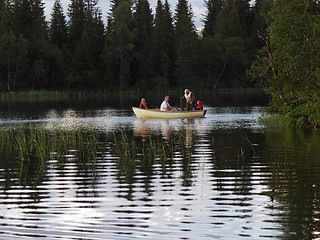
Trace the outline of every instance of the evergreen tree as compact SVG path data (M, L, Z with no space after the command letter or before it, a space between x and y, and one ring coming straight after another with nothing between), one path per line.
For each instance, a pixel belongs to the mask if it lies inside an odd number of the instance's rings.
M153 20L152 11L149 4L148 0L138 0L134 16L136 32L137 36L135 46L135 52L137 61L135 61L135 69L134 78L138 81L142 81L143 85L149 81L151 77L152 71L151 46L152 48L151 37L153 25Z
M253 9L254 13L254 16L252 26L252 36L253 48L253 52L256 52L257 50L262 48L264 43L262 39L260 39L266 35L268 17L268 13L272 8L273 2L275 1L271 0L256 0L255 5Z
M8 33L11 29L12 31L13 10L13 4L12 0L0 0L0 36L7 32Z
M246 69L252 52L249 50L251 33L252 18L251 9L248 0L224 0L222 3L222 7L216 17L213 30L214 32L214 46L213 47L217 52L215 59L215 64L217 67L216 74L216 80L214 80L214 88L218 86L218 84L227 87L242 87L245 83L245 69ZM208 72L211 72L211 68L208 68Z
M31 7L33 19L32 34L33 39L40 39L47 40L47 36L48 32L47 31L48 27L47 23L45 19L44 10L44 3L40 0L33 0L32 5L32 9Z
M213 37L214 35L214 31L215 21L218 14L221 9L222 5L222 0L205 0L206 11L207 13L205 17L204 22L203 36L206 37Z
M41 2L41 0L33 0L31 9L32 17L31 36L29 47L30 47L29 52L29 59L32 59L32 65L33 69L31 87L32 90L39 89L45 89L48 85L48 60L50 57L48 51L49 46L47 36L47 22L45 21L44 10L44 3Z
M88 8L87 17L83 32L81 38L76 47L75 55L74 59L75 69L74 75L78 77L77 88L81 88L83 90L90 89L94 89L99 87L97 81L100 77L99 66L100 68L100 56L103 48L104 42L104 26L101 18L102 14L101 15L100 9L94 8Z
M159 0L157 3L155 21L155 25L153 33L153 54L154 74L157 81L157 85L161 86L165 88L174 84L172 80L175 51L175 35L173 23L172 15L169 4L167 0L165 0L164 4Z
M21 36L28 40L28 50L27 57L28 61L25 62L26 67L26 71L24 74L24 79L19 81L24 84L26 89L41 89L45 87L47 83L47 70L45 66L46 58L46 52L48 46L47 41L47 24L45 20L44 11L44 7L43 3L39 0L16 0L15 2L13 16L13 28L15 36Z
M56 0L53 6L53 11L51 15L51 22L49 32L49 37L50 43L51 43L61 49L64 44L66 43L67 39L67 29L65 17L63 13L63 11L60 0Z
M27 51L28 43L26 39L21 36L17 38L12 31L10 31L3 34L0 38L0 53L1 51L0 58L0 91L15 91L17 86L19 87L19 79L23 74L25 70L26 66L25 62L27 62Z
M73 53L77 44L77 43L81 38L85 23L86 16L85 15L85 5L84 0L71 0L71 2L68 9L69 22L68 33L68 42L71 53Z
M245 37L250 36L251 36L252 27L253 17L254 15L250 5L251 0L236 0L235 2L237 10L239 16L239 20L241 28L242 30L243 28L243 33Z
M13 26L14 31L15 35L22 35L26 38L30 40L32 39L32 34L33 18L31 6L32 6L32 0L16 0L14 5Z
M162 45L161 50L162 48L161 61L161 71L164 77L165 81L165 86L170 85L168 81L172 76L171 77L173 70L173 66L175 59L175 35L173 23L172 15L168 1L169 0L165 0L164 6L163 17L163 24L162 35L161 39Z
M110 0L110 12L108 17L109 21L112 21L114 18L114 13L119 5L123 2L124 2L124 1L129 3L131 8L133 3L131 2L135 0Z
M107 30L107 39L102 57L105 64L105 67L111 71L107 77L110 85L116 85L122 88L130 84L131 80L132 70L131 68L133 51L134 47L134 43L136 36L134 30L134 20L133 15L131 9L131 5L129 1L122 1L114 11L113 14L114 18L109 20Z
M189 84L189 82L195 74L195 65L196 67L195 61L197 54L198 42L196 30L192 19L193 17L191 6L189 6L187 0L179 0L176 7L175 20L175 27L176 49L176 75L180 84Z
M215 72L217 71L216 66L219 66L218 58L217 54L218 52L216 44L217 42L213 40L215 33L214 29L216 24L216 18L222 7L222 0L205 0L206 11L206 15L204 21L204 27L202 32L203 36L201 39L200 52L200 60L198 64L201 66L201 75L207 79L206 83L206 87L210 87L212 82L214 81Z
M49 89L65 89L67 86L66 80L68 71L67 71L69 64L67 64L67 60L66 56L71 55L67 53L67 27L65 18L60 0L56 0L53 6L51 17L51 21L49 31L48 33L49 41L52 46L49 46L46 53L50 56L47 62L48 66L48 77L50 80L48 86Z
M164 11L162 2L161 0L157 0L157 4L156 9L154 23L154 27L152 35L153 45L154 47L152 53L153 51L153 61L154 75L159 77L162 72L160 68L161 64L161 61L160 61L162 53L162 48L161 46L162 42L161 37L163 34L163 22L163 11Z
M245 26L243 22L241 22L241 18L238 11L236 4L236 1L230 0L226 0L223 2L223 6L221 10L217 15L215 24L214 31L216 34L220 34L224 37L238 37L238 36L242 37L246 36L245 30Z

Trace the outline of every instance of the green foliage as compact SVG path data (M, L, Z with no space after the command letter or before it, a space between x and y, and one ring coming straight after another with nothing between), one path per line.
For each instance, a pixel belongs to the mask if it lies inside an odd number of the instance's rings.
M152 75L152 40L153 20L152 11L150 8L149 2L146 0L139 0L136 6L136 10L134 14L134 21L136 28L135 32L137 36L135 43L135 58L133 72L134 78L138 81L142 83L141 86L147 85Z
M246 85L245 72L246 68L250 65L251 57L252 53L256 51L252 49L252 37L251 33L253 18L253 12L250 7L249 1L234 1L228 0L222 1L212 0L206 2L208 10L205 21L205 27L203 31L205 38L203 48L202 52L206 52L206 47L213 50L206 54L207 68L201 71L207 73L207 83L206 85L214 88L221 87L240 87ZM206 45L210 42L210 46Z
M49 37L50 43L60 48L62 48L65 44L67 40L67 27L65 17L63 13L63 11L60 0L56 0L53 6L53 11L51 15L51 22L49 32Z
M85 14L85 8L84 4L85 4L83 0L71 0L71 4L69 5L68 12L69 21L68 28L68 43L70 52L74 52L77 43L81 38L84 27L86 17Z
M154 77L159 79L157 82L157 86L165 87L166 88L173 84L171 80L172 80L173 69L173 65L175 56L174 49L175 51L175 36L172 15L169 4L167 0L163 3L159 0L158 0L156 10L155 21L155 25L153 31L152 38L153 44L153 48L152 52L153 60Z
M136 36L134 29L134 21L131 9L130 8L130 3L126 1L122 1L119 5L115 10L114 14L114 18L108 27L107 38L107 44L110 44L107 47L111 53L111 57L115 59L116 64L112 63L116 69L119 74L116 84L122 88L130 84L131 78L131 65L132 55L134 47L134 43Z
M54 2L49 27L45 21L43 1L37 0L0 0L0 91L45 90L74 90L78 91L133 87L148 89L179 87L201 88L206 87L237 87L246 85L244 72L258 44L251 45L253 37L251 32L254 13L261 18L256 17L257 29L263 29L265 6L258 0L255 8L250 8L248 0L205 0L207 11L204 21L203 39L198 33L193 21L193 10L187 0L178 0L173 17L168 0L158 0L154 16L148 0L111 0L107 26L104 26L101 10L97 6L98 0L71 0L67 10L68 22L66 18L60 0Z
M9 129L0 131L0 152L6 152L13 154L20 162L28 162L37 159L43 162L47 161L53 155L60 159L64 159L68 155L70 150L75 150L77 158L86 159L90 158L94 159L100 147L99 137L96 132L79 129L70 131L56 130L52 132L46 130L39 127L26 126L22 125L17 129Z
M297 126L304 126L309 125L314 128L317 128L320 122L319 103L320 97L318 93L320 79L318 62L320 53L319 29L320 23L320 7L318 1L303 1L295 0L293 1L275 1L275 5L271 12L271 22L268 31L268 36L264 38L266 46L260 53L258 60L254 62L249 75L258 80L261 85L265 87L272 96L271 109L282 113L289 124Z
M25 68L24 64L27 60L27 53L28 41L24 37L20 36L18 38L14 35L12 31L4 34L0 39L0 67L2 75L0 75L0 79L1 77L5 80L1 82L2 87L8 91L15 91L17 83L17 78L24 72Z
M8 33L11 29L12 31L13 12L14 14L13 8L13 4L12 0L0 0L0 36L5 33Z
M203 36L206 37L213 37L215 33L214 28L216 21L217 16L220 11L222 7L222 0L205 0L205 5L207 9L207 10L204 22Z
M176 60L175 64L176 66L175 73L177 77L179 85L185 84L190 85L188 80L195 76L196 61L197 57L198 45L198 39L195 28L193 20L193 13L191 8L188 4L188 0L179 0L176 8L175 15L175 27L176 49Z

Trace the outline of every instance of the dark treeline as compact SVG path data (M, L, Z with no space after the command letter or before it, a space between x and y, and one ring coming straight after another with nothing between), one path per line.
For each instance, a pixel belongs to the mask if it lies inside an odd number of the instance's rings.
M42 0L0 0L0 91L51 90L60 90L75 91L133 87L143 89L158 89L181 86L199 88L241 87L248 86L245 73L252 61L254 53L264 44L257 36L257 32L264 32L266 28L266 14L270 9L272 0L256 0L254 6L250 5L250 0L205 0L206 12L203 18L204 27L200 34L193 23L193 10L187 0L179 0L173 12L167 0L159 0L153 14L148 0L112 0L106 26L103 22L101 10L97 6L98 0L71 0L66 15L59 0L55 1L51 14L51 21L47 23L44 14L44 6Z

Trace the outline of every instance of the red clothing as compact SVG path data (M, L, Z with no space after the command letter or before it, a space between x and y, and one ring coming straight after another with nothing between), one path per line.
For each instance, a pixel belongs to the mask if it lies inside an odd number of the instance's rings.
M194 110L203 110L203 102L200 102L195 105Z
M143 109L147 109L147 105L145 103L141 102L139 108Z

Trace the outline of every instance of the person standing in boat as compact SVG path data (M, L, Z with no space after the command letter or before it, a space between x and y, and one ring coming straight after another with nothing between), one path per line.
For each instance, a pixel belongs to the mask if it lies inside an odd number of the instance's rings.
M169 96L165 96L165 98L160 107L160 110L163 111L174 111L178 109L175 107L170 106L169 102L170 98Z
M141 102L139 108L142 109L147 109L147 106L146 101L143 97L141 100Z
M194 97L192 92L187 89L184 90L184 95L181 99L185 98L186 100L186 110L188 111L193 109L193 103Z

